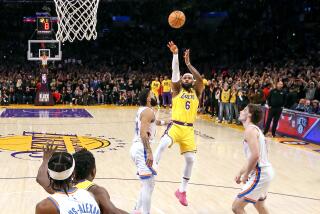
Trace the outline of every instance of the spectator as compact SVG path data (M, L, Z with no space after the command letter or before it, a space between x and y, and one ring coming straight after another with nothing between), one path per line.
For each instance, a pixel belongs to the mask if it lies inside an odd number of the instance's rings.
M97 100L97 104L104 104L104 95L102 89L99 87L96 91Z
M248 94L250 102L250 103L255 104L263 104L263 96L264 96L263 92L259 87L259 83L255 82L253 86L249 91L249 96Z
M23 102L27 104L33 104L34 100L34 95L33 93L27 85L23 98Z
M312 103L312 113L317 114L320 112L319 101L317 100L313 100Z
M228 83L224 83L223 88L221 92L220 98L221 100L219 108L219 118L218 122L221 123L223 119L223 115L225 112L225 119L229 122L227 123L231 123L230 120L230 110L229 110L231 94L231 89L230 91Z
M62 95L61 94L58 90L55 90L52 95L53 95L54 102L57 104L60 104L61 102Z
M290 87L289 90L289 92L286 99L285 107L289 109L291 109L296 103L297 105L298 97L298 91L299 89L294 87Z
M249 100L244 90L240 90L238 93L237 99L236 102L238 109L239 112L243 110L249 103Z
M282 111L282 109L285 103L285 95L283 91L282 90L283 86L283 82L279 81L277 84L276 88L271 90L268 98L267 99L267 104L268 104L270 108L269 107L268 117L264 131L264 135L268 133L271 122L273 119L272 130L272 136L275 137L276 135L276 130Z
M239 119L238 121L239 115L238 108L236 102L238 92L237 90L237 86L235 85L233 85L231 90L230 105L229 107L230 111L230 118L229 122L231 123L233 120L234 118L235 122L233 122L239 125L240 124Z
M300 99L298 104L293 105L292 109L298 111L304 112L305 110L305 99Z
M168 76L164 76L164 80L161 83L163 90L163 105L164 107L169 106L171 107L172 98L171 95L171 81L172 80L168 79Z
M310 114L313 113L313 106L311 106L311 104L310 100L306 100L305 105L305 112Z
M218 86L217 82L214 78L211 83L210 90L211 95L212 99L211 106L211 117L216 116L218 116L219 110L219 102L220 94L220 90Z

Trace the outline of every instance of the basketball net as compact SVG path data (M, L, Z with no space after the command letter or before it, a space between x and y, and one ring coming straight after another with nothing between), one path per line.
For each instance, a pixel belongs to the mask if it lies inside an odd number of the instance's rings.
M58 17L58 30L56 34L56 39L62 42L68 41L73 42L75 39L82 40L85 38L88 40L97 38L96 26L97 22L97 13L98 5L100 0L54 0L56 6L56 10Z
M44 55L42 56L41 57L42 66L43 68L47 66L48 56Z

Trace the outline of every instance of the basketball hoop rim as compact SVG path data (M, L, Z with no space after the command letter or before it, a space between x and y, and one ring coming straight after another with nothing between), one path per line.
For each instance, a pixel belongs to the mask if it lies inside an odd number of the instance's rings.
M49 56L44 55L42 56L40 56L42 64L43 65L47 65L48 57Z

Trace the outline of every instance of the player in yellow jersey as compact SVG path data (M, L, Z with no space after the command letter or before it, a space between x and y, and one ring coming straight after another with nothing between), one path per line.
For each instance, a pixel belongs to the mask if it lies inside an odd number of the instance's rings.
M169 77L167 76L165 76L163 82L162 80L161 84L163 88L163 95L162 93L163 100L163 106L165 107L169 105L171 107L172 100L171 91L171 80L167 78Z
M95 158L91 152L83 149L73 154L73 157L75 161L75 170L74 182L76 183L75 187L79 189L83 189L88 191L92 193L98 204L102 214L126 214L128 213L115 207L111 201L109 195L107 191L104 187L99 186L92 182L95 176L96 172ZM49 194L53 194L55 192L50 186L50 181L48 175L48 162L52 155L56 151L57 147L53 148L53 144L49 144L44 148L43 161L38 171L36 180Z
M161 85L158 79L158 77L154 77L156 78L151 82L151 90L154 94L157 100L158 107L160 105L159 94L159 90Z
M174 193L182 205L187 206L188 204L186 197L187 184L191 176L192 167L195 159L196 146L194 136L194 129L193 124L196 119L197 111L199 104L199 100L204 88L202 77L196 69L191 65L189 55L189 50L186 50L184 54L184 60L186 65L191 73L185 73L180 80L180 76L178 54L178 48L172 41L168 43L168 47L173 54L172 67L172 82L171 86L172 90L172 123L168 125L168 127L160 141L160 143L154 155L155 167L158 165L162 153L166 148L176 142L180 147L180 151L185 160L185 166L183 174L182 182L179 189Z

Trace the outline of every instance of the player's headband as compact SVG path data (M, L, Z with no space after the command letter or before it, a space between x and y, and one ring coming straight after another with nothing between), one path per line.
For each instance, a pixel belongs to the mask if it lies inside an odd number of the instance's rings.
M50 178L54 179L55 180L64 180L70 177L72 174L74 170L75 166L75 161L76 160L72 159L73 160L73 164L72 164L71 168L68 169L64 171L60 172L56 172L52 170L48 169L48 171Z
M190 73L186 73L184 74L183 74L182 78L186 76L190 76L194 81L194 78L192 74Z

